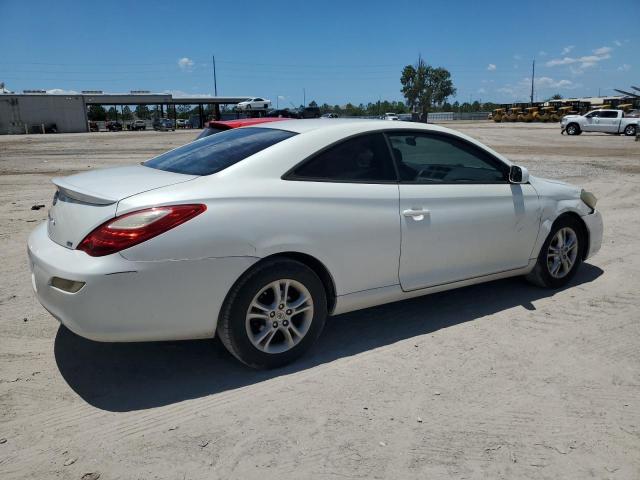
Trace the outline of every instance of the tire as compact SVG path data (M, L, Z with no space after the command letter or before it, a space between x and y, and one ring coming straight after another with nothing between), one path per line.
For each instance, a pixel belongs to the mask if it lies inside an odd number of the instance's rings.
M581 132L580 127L575 123L571 123L566 127L566 131L568 135L579 135Z
M635 136L636 134L637 129L636 125L627 125L627 126L624 130L624 134L627 136Z
M267 369L280 367L297 359L313 345L322 331L327 317L327 298L323 283L313 270L299 262L284 258L277 258L263 262L239 279L230 291L221 311L216 333L228 351L239 360L252 368ZM282 295L287 281L289 294L286 301L276 299L276 287ZM303 297L310 299L298 306ZM301 309L299 314L294 313L296 309Z
M564 286L574 277L582 262L586 245L586 239L583 227L579 220L571 216L561 216L554 223L550 233L540 251L535 267L526 277L529 282L541 287L556 289ZM564 254L560 252L565 252L566 263L561 260L561 256L557 262L555 258ZM571 244L571 238L575 239L575 247L567 249L567 246ZM564 250L562 244L559 240L564 236ZM567 271L567 264L570 266Z

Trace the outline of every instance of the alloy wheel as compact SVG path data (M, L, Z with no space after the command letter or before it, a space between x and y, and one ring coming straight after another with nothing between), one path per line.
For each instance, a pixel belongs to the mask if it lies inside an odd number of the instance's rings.
M261 288L250 303L246 316L245 326L248 337L254 347L263 352L271 354L277 354L285 352L293 348L300 343L309 330L313 318L314 310L313 299L308 289L301 283L292 279L280 279L272 282Z
M549 244L547 255L547 267L551 276L555 278L560 279L568 275L575 264L578 254L578 239L577 235L573 229L569 227L563 227L557 231Z

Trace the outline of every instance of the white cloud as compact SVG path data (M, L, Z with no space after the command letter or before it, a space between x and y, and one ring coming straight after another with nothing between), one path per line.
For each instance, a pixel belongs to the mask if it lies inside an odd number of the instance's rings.
M522 60L522 56L520 54L517 54L513 55L513 57L514 59L520 61L518 60Z
M496 65L491 63L487 66L487 70L490 71L495 71L496 69Z
M177 63L178 65L182 70L189 71L191 70L194 64L193 60L187 57L184 57L179 59Z
M551 88L566 89L575 88L573 83L569 80L563 79L557 81L549 77L538 77L534 82L535 86L541 88Z
M621 47L622 46L622 42L621 42L618 40L614 40L614 42L613 42L617 47Z
M534 84L536 92L541 91L548 90L548 93L555 93L559 90L568 90L577 88L582 86L567 79L556 80L550 77L543 76L536 78ZM515 84L507 84L497 89L497 92L506 94L514 99L528 99L530 94L531 84L531 77L527 78L523 78Z
M631 69L631 65L627 64L624 64L620 66L616 69L619 71L627 72L628 71Z
M539 56L543 57L547 56L547 52L545 51L539 51L538 54Z
M485 94L486 93L486 89L482 88L479 88L477 91L477 93L481 94Z
M564 47L562 51L561 50L561 55L566 55L572 51L575 47L574 45L570 45L565 47Z
M600 48L593 50L593 55L587 55L579 57L570 57L566 56L562 58L557 58L548 61L544 64L548 67L579 64L579 69L586 69L594 66L599 62L611 58L610 52L613 50L609 47L600 47ZM564 51L570 47L565 47Z
M596 55L604 55L609 53L613 50L611 49L613 48L604 46L597 49L593 50L593 53Z

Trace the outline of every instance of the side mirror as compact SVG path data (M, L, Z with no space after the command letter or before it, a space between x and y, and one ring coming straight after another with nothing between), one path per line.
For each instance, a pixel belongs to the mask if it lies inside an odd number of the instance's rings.
M525 167L521 167L516 165L512 165L509 172L509 182L515 184L523 184L529 182L529 176L528 171Z

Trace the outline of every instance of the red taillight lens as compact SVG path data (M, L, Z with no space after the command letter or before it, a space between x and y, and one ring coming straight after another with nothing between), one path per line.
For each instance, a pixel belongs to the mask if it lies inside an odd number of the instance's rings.
M202 204L192 204L188 205L179 205L156 207L133 212L111 219L95 229L78 245L77 249L95 257L108 255L136 245L163 233L193 218L206 210L206 206Z

